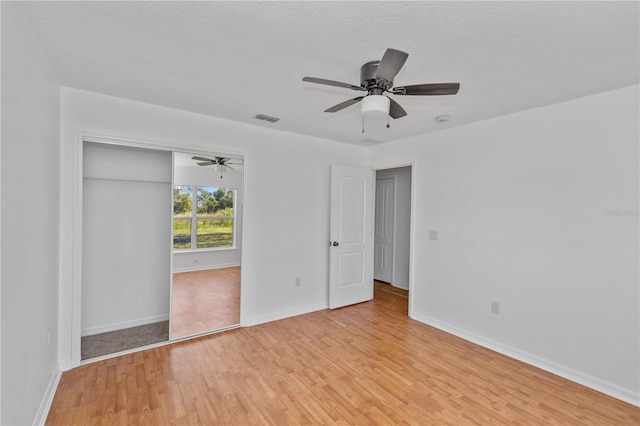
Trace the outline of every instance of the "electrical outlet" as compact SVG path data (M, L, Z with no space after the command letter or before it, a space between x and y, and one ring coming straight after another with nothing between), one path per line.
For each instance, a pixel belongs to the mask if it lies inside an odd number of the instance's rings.
M301 285L301 281L300 277L296 277L295 280L295 287L300 287Z
M500 306L498 302L494 301L492 301L491 306L491 312L495 314L499 314L500 308Z

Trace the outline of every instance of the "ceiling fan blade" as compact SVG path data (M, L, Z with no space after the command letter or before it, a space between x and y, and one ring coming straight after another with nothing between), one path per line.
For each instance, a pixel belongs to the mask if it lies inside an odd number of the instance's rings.
M213 163L209 161L205 162L198 162L197 165L202 166L208 166L213 165Z
M388 48L382 58L378 66L376 73L376 79L383 79L391 83L397 74L403 66L408 57L408 53L394 49Z
M212 162L213 160L208 158L197 156L193 156L192 159L194 160L203 161Z
M232 167L227 163L225 163L224 166L225 166L229 169L234 170L236 169Z
M422 84L406 86L395 87L390 91L395 95L453 95L458 93L460 85L459 83L436 83L432 84Z
M394 100L390 98L390 107L389 114L391 118L395 119L403 117L407 115L407 113L402 107L401 105Z
M325 110L324 112L333 113L341 110L345 108L361 101L364 97L365 96L361 96L356 98L350 99L334 106Z
M367 90L362 87L346 83L330 80L312 77L305 77L301 80L308 82L333 86L338 87L346 88L354 90L364 91Z

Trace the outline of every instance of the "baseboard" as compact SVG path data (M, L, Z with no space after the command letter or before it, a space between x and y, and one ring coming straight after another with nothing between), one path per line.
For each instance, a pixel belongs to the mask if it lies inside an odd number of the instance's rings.
M398 288L405 290L409 290L409 284L407 283L396 282L392 282L391 285Z
M329 308L327 303L319 303L321 304L310 305L303 307L291 310L284 311L259 317L252 318L241 322L241 327L248 327L292 317L309 313Z
M57 367L55 372L52 375L34 420L33 425L44 425L45 423L55 395L62 373L61 369Z
M414 313L411 318L446 332L499 353L523 362L598 391L636 406L640 406L640 394L633 391L608 382L537 356L475 334L459 328L419 314Z
M81 336L83 337L113 331L160 322L169 320L169 313L139 319L126 321L99 326L86 329L81 331Z
M237 267L242 266L238 263L233 263L229 264L225 264L213 266L201 265L191 267L183 268L174 268L173 271L174 273L189 272L205 270L212 270L233 267Z
M60 364L60 370L63 372L68 371L76 367L77 365L73 363L69 360L65 361L61 361Z

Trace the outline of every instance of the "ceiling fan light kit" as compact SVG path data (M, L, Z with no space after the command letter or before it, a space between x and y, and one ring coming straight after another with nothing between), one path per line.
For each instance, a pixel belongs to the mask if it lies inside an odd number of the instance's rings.
M457 93L461 84L455 83L422 84L407 86L393 87L393 80L401 69L408 57L407 53L394 49L388 48L380 61L370 61L361 66L360 73L361 82L359 86L342 82L313 77L303 77L303 81L365 92L368 94L347 100L325 110L328 113L335 113L361 101L361 114L363 118L368 117L389 117L396 119L406 116L406 111L392 98L386 94L401 96L407 95L414 96L453 95Z
M390 99L386 96L382 95L370 95L363 98L361 102L361 113L363 117L387 117L389 114L390 103Z

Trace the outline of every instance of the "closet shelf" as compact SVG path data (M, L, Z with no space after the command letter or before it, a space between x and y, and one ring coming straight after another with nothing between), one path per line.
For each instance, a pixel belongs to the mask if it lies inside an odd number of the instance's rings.
M90 177L84 177L83 180L88 181L95 181L110 182L126 184L171 184L171 181L159 181L147 180L125 179L112 178Z

